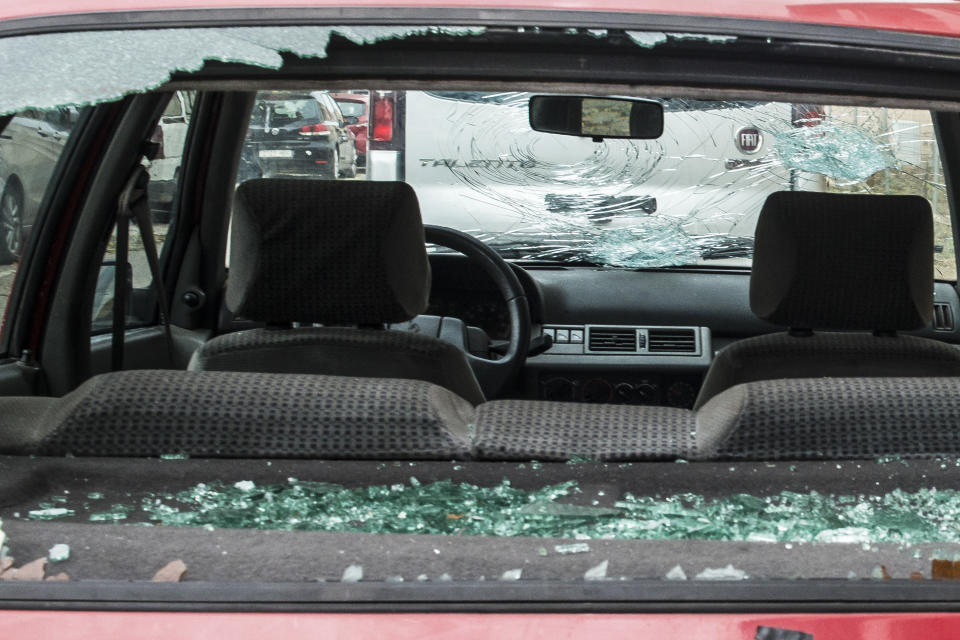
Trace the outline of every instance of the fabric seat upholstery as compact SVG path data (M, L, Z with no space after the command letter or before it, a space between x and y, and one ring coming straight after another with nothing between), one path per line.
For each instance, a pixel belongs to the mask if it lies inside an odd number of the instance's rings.
M45 399L44 412L33 419L29 438L0 443L6 452L45 455L108 456L154 456L183 452L195 457L350 459L463 459L470 455L470 426L473 421L473 408L468 402L442 387L416 380L285 374L147 370L114 372L93 377L62 399Z
M899 335L898 331L922 328L929 324L933 310L933 231L930 204L920 196L901 196L780 192L769 195L758 220L750 288L750 308L760 318L791 329L785 333L764 335L735 342L718 353L705 378L694 408L699 408L717 394L737 384L761 380L820 377L949 376L960 375L960 348L930 339Z
M890 455L915 458L956 457L960 452L960 378L952 377L822 377L767 380L736 385L715 396L697 411L697 431L730 435L713 451L716 458L753 460L870 459Z
M477 407L475 454L480 459L562 461L578 457L608 461L690 459L710 454L716 442L708 434L696 432L695 415L690 410L668 407L588 404L584 403L513 400L499 400L485 403Z
M461 349L430 336L383 329L385 324L407 321L426 310L430 286L430 272L418 202L413 189L404 183L273 179L245 181L237 190L232 226L232 260L226 295L227 306L238 316L267 323L269 327L221 335L204 344L193 356L189 369L390 377L423 380L444 386L476 405L483 401L483 394ZM292 323L326 325L290 328Z

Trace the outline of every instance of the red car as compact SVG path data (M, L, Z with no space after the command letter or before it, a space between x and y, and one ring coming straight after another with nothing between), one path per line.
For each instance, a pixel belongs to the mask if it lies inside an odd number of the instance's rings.
M348 128L355 134L355 140L357 163L358 167L366 167L366 161L368 126L369 96L368 92L358 92L354 93L330 93L331 97L337 102L345 119L348 123Z
M36 187L17 182L36 211L28 233L0 206L0 238L16 230L18 261L0 268L0 635L7 637L486 637L907 638L960 636L960 303L956 261L960 188L960 5L942 2L663 2L659 0L361 0L92 0L81 2L0 3L0 51L4 60L0 98L0 179L30 158L15 126L66 110L72 115ZM358 99L364 103L365 173L327 151L352 144L341 124ZM309 117L307 95L337 98L324 117ZM153 225L160 167L167 220ZM259 119L258 96L285 97ZM175 145L154 135L172 123L179 127Z

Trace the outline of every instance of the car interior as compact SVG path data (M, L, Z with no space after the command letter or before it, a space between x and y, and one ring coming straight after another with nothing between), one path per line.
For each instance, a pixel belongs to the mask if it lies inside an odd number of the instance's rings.
M935 261L953 253L960 111L941 84L907 100L892 83L873 91L840 85L844 70L735 89L687 79L673 88L682 99L906 107L929 115L941 169L938 205L923 192L765 189L754 201L749 262L623 267L598 262L509 256L466 224L452 229L422 206L432 195L413 180L375 180L374 134L360 179L261 176L244 159L244 137L258 91L420 90L431 47L447 47L454 60L437 72L436 90L648 97L666 95L653 70L613 70L590 81L562 65L568 54L552 48L545 80L497 76L538 36L512 33L462 39L436 34L362 45L334 37L326 59L288 58L278 72L223 61L176 73L163 86L84 108L65 144L18 264L6 309L0 377L0 519L17 564L67 540L74 553L62 566L76 602L91 599L90 584L128 604L159 597L138 587L170 560L184 559L193 589L163 593L182 603L260 598L264 592L199 590L210 583L274 583L283 602L364 602L371 611L412 600L461 602L493 591L440 590L441 583L556 584L541 597L586 602L569 580L592 580L605 598L651 603L682 593L616 591L670 574L696 576L724 566L735 587L705 580L698 599L763 599L740 579L827 579L833 591L806 594L795 580L770 597L842 602L848 579L931 579L906 599L932 594L931 560L960 550L960 539L931 506L960 487L960 357L956 274L937 278ZM150 185L142 166L158 153L156 130L172 97L194 91L168 222L151 222ZM716 42L677 41L662 54L668 63L716 50ZM575 47L599 58L637 54L581 33ZM463 60L505 46L498 65L477 71ZM249 487L287 487L288 511ZM719 62L745 72L759 43ZM420 594L389 590L401 582L437 587ZM495 602L524 601L532 591L499 592ZM633 121L623 137L656 140ZM18 592L23 603L46 597L43 589ZM603 140L585 125L574 139ZM940 247L944 209L951 246ZM482 510L509 499L499 517Z

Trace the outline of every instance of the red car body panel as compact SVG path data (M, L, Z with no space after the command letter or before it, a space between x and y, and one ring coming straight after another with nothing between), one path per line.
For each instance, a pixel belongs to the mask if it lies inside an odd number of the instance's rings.
M469 640L484 638L514 638L559 640L563 638L708 638L712 640L743 640L754 638L760 626L796 630L821 638L885 640L960 637L960 614L926 613L839 614L450 614L439 613L395 614L218 613L57 611L11 610L0 612L0 638L100 640L105 637L148 640L229 638L233 640L327 638L388 638L395 640L447 637ZM461 8L618 13L641 22L643 14L719 17L882 30L960 37L960 1L843 2L807 0L537 0L259 0L0 0L0 20L108 12L132 12L199 9L285 8L377 8L392 9Z
M302 640L306 638L350 638L404 640L440 638L509 640L615 638L700 638L712 640L748 640L755 637L758 626L800 631L819 639L868 640L907 640L956 637L960 628L960 614L790 614L786 615L714 614L318 614L296 613L204 613L0 611L0 637L17 638L29 635L32 640L100 640L107 638L149 640L230 638L234 640Z
M35 0L29 3L18 0L3 0L0 4L0 20L50 15L98 12L259 7L336 8L350 7L405 8L469 8L525 10L529 9L613 12L627 14L664 14L739 18L891 30L915 33L960 36L960 3L950 0L941 1L841 2L822 0L801 0L797 2L761 0L348 0L195 0Z

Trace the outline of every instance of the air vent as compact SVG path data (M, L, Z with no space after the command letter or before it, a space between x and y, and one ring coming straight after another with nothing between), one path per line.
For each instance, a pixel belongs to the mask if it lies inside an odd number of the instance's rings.
M948 303L934 303L934 310L933 325L935 330L942 331L953 331L955 326L952 308Z
M630 328L590 328L589 337L588 350L596 352L637 352L637 330Z
M649 338L648 343L648 353L696 353L696 336L693 329L650 329L648 333Z

